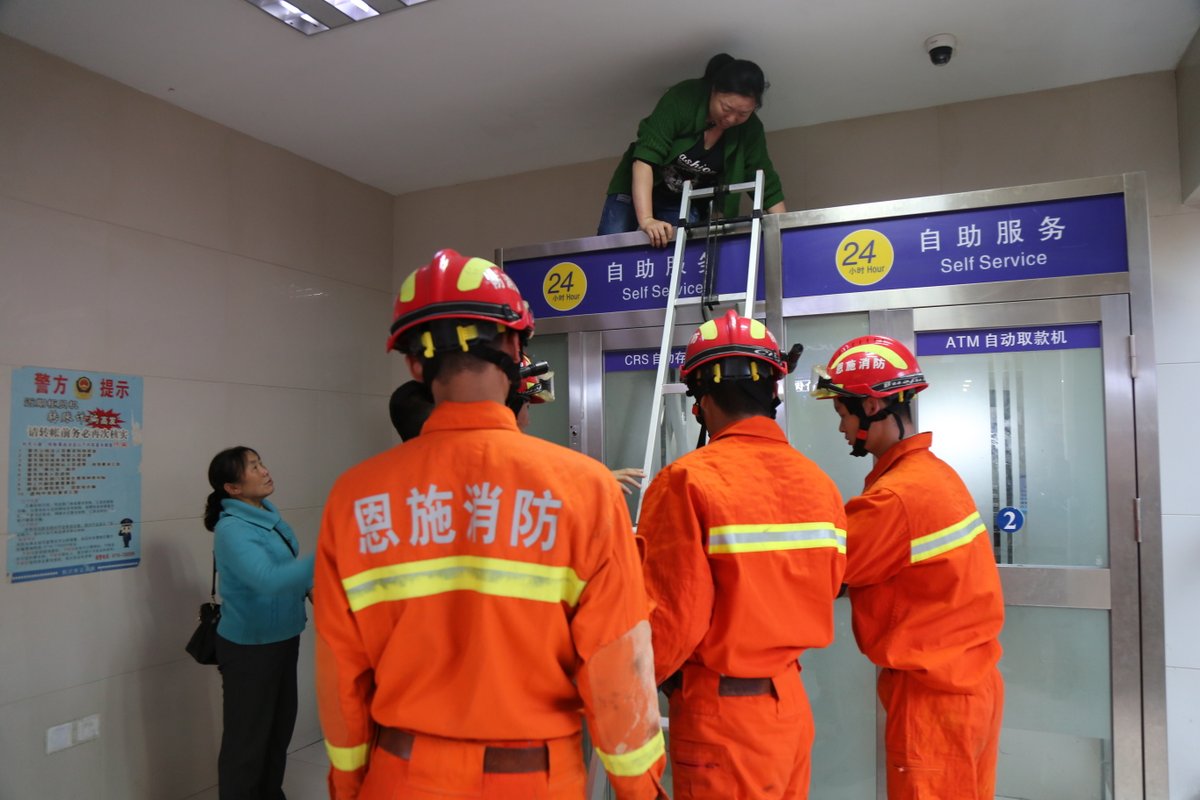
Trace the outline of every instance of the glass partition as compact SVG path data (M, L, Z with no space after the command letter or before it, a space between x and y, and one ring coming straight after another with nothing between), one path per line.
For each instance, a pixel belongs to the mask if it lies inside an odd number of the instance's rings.
M876 668L859 651L853 636L849 600L843 597L835 603L835 640L828 648L806 651L801 659L803 680L812 707L816 732L812 754L811 797L833 800L857 800L876 796ZM781 345L786 351L794 342L804 344L804 353L795 371L785 381L787 432L790 443L818 464L836 483L845 500L860 492L872 459L851 457L843 436L838 431L838 418L831 401L814 399L809 394L813 365L826 365L835 350L848 340L869 333L866 313L785 319L785 335Z
M531 405L529 414L530 422L526 432L565 447L569 445L569 408L566 395L569 384L569 366L566 334L534 335L527 346L526 353L534 362L545 361L549 363L552 371L556 398L554 402Z
M1038 800L1095 800L1113 797L1112 724L1109 612L1105 610L1009 606L1001 639L1005 652L1000 667L1007 687L996 789L998 797Z
M1100 347L1044 351L932 356L918 356L930 385L917 399L918 425L934 432L934 451L956 469L967 484L984 519L993 530L993 542L998 562L1010 564L1103 567L1109 566L1103 376ZM998 511L1016 508L1003 519L997 519Z
M868 314L851 314L785 319L785 341L780 344L786 350L796 343L803 344L805 348L797 368L786 380L785 395L788 439L793 446L812 459L836 482L844 500L862 492L864 478L872 466L871 457L857 458L850 456L850 447L838 430L839 419L831 400L817 400L809 394L813 367L826 365L836 349L849 340L869 333Z
M650 423L651 408L656 378L658 344L653 341L661 336L660 331L648 331L646 348L605 351L602 397L604 437L603 461L611 469L642 466ZM691 412L692 399L681 393L666 394L663 399L663 422L658 434L650 478L662 467L695 448L700 428ZM667 383L678 382L683 349L677 346L667 376ZM631 516L636 520L638 494L627 495Z

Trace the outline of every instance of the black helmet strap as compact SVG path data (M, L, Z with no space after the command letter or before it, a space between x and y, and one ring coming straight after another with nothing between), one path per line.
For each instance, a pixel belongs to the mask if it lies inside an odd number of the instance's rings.
M899 412L904 401L899 400L897 396L884 397L885 405L876 414L868 416L865 412L863 398L857 397L843 397L839 398L849 411L858 418L859 424L851 454L855 457L862 457L868 454L865 444L867 439L869 429L874 422L882 421L890 416L895 418L897 425L900 439L905 438L905 427L902 417Z

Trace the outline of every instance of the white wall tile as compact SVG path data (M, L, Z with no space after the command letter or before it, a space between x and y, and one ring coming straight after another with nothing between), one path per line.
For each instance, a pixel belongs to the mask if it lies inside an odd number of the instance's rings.
M0 46L0 107L6 110L0 117L0 194L86 216L101 215L108 199L108 189L115 169L108 150L116 137L116 118L112 113L114 83L5 36Z
M1195 489L1193 456L1195 440L1194 399L1200 392L1200 363L1160 364L1157 369L1158 415L1162 508L1165 515L1200 515L1200 495Z
M106 283L93 295L79 300L105 312L96 314L111 344L110 371L138 373L153 376L222 380L228 357L220 348L223 332L227 327L224 295L231 271L231 256L212 249L130 229L112 228L108 239Z
M390 293L249 259L232 258L226 290L225 328L219 345L226 356L224 367L225 381L340 391L387 391L385 341L390 320Z
M1195 611L1200 607L1200 582L1195 578L1200 572L1200 515L1180 516L1164 515L1163 520L1163 574L1165 610L1165 641L1166 663L1169 667L1183 667L1200 670L1200 638L1196 631Z
M32 365L105 370L112 351L105 322L109 311L95 299L97 293L103 294L111 278L107 253L111 228L101 223L0 196L0 275L20 276L20 280L6 279L4 291L0 292L0 362L16 366Z
M1107 175L1128 172L1146 172L1151 215L1173 214L1181 212L1178 133L1175 125L1176 87L1173 73L1158 72L1090 83L1077 88L1087 96L1088 137L1080 142L1089 153L1091 175Z
M115 127L111 156L114 167L109 199L102 218L124 226L220 250L232 249L230 151L232 141L243 135L141 93L117 88L112 92Z
M1200 669L1167 668L1167 709L1169 740L1169 774L1170 800L1197 800L1200 796L1200 760L1196 756L1200 739Z
M227 417L229 385L207 381L147 378L144 382L142 473L142 513L144 519L154 521L176 521L182 525L199 525L209 487L207 481L207 469L212 457L220 450L240 443L229 438Z
M189 659L182 649L195 624L198 605L207 598L209 587L211 535L195 520L142 523L141 564L133 568L13 584L6 581L0 585L0 625L8 645L0 649L0 707L68 687L84 685L155 664Z
M1155 357L1159 364L1175 364L1183 362L1200 362L1200 339L1195 326L1195 313L1200 304L1200 210L1191 210L1167 216L1152 217L1150 221L1152 280L1153 284Z

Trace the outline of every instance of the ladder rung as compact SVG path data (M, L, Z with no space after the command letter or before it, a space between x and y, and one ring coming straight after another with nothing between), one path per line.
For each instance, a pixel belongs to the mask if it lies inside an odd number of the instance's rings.
M735 301L743 301L747 295L743 292L741 293L721 294L716 297L715 302L720 303ZM697 305L701 304L704 299L701 295L696 297L680 298L676 299L675 306Z
M728 185L724 187L709 187L698 189L691 189L689 196L692 198L703 198L712 196L715 192L717 188L722 188L727 192L742 192L754 190L757 184L752 181L748 182Z
M684 394L688 391L686 385L682 383L663 383L662 395L675 394Z
M755 215L742 215L742 216L710 218L709 220L704 220L693 223L690 222L684 223L683 227L690 231L708 227L714 227L751 222L758 217Z

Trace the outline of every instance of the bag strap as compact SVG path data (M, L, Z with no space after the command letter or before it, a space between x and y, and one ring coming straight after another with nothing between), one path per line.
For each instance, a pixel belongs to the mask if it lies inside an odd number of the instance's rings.
M210 592L210 598L213 603L215 602L217 571L215 560L215 555L214 553L212 563L212 578Z

